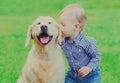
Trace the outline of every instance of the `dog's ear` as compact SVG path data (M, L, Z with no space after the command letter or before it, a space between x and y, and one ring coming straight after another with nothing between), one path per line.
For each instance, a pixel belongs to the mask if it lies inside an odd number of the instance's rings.
M58 35L56 41L58 42L56 43L61 42L62 42L64 38L62 37L62 33L61 28L63 27L59 24L57 24L58 30Z
M25 46L29 46L28 45L31 39L33 39L32 34L32 27L34 26L30 25L27 32L27 37L25 42Z

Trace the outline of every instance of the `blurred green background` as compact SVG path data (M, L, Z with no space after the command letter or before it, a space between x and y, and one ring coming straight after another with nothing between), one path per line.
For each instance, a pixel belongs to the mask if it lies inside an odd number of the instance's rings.
M39 16L47 15L51 16L57 20L58 20L58 14L61 9L65 6L71 3L76 3L81 4L84 9L85 9L87 16L87 23L84 32L86 35L94 37L97 41L97 45L100 51L102 52L101 67L102 83L120 83L120 55L120 0L0 0L0 83L15 83L19 76L26 59L28 53L32 45L32 43L27 47L24 46L25 39L28 26ZM68 67L66 63L66 68Z

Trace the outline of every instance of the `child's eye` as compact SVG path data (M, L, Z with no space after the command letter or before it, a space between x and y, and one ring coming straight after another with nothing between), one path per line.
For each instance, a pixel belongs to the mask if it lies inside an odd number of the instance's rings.
M61 25L64 27L66 25Z
M62 26L64 26L66 25L61 23Z

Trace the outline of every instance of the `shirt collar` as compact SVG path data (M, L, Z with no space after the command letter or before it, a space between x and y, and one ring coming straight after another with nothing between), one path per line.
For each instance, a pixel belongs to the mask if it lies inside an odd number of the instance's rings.
M80 32L74 40L70 40L70 38L68 37L66 37L66 40L71 43L77 43L75 44L79 43L84 36L83 32Z
M75 43L79 43L82 39L84 36L83 32L80 32L77 37L73 40Z

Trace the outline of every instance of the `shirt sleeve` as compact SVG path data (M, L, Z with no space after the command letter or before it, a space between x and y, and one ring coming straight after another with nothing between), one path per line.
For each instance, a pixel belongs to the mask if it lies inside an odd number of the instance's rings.
M101 53L99 51L96 46L96 40L94 39L92 39L89 41L90 45L88 47L86 52L91 59L90 60L90 61L87 66L91 67L94 71L95 69L98 65L99 65L101 57Z

